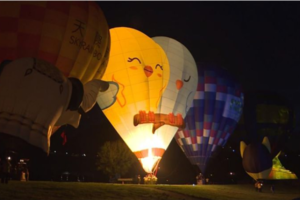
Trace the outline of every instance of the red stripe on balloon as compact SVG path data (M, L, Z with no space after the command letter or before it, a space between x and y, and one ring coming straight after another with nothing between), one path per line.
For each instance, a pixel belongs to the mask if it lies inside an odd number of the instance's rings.
M227 86L217 85L217 87L216 91L218 92L227 93Z
M197 144L197 140L196 137L191 137L191 140L192 144Z
M64 13L68 15L69 13L71 2L68 2L66 1L58 3L54 1L48 1L47 4L47 9L52 9L56 11L58 11Z
M40 40L40 36L30 34L22 33L18 33L18 49L21 56L22 54L22 57L31 56L31 57L36 56L37 56L38 51L39 47Z
M208 129L207 130L209 129L210 131L212 123L210 122L204 122L204 129Z
M1 17L0 20L0 31L7 32L16 32L18 29L18 20L17 18L7 17Z
M17 53L17 49L15 48L0 48L0 62L4 60L14 60L16 57Z
M215 137L217 132L217 130L215 130L211 129L210 133L210 137Z
M202 137L203 135L203 130L201 129L202 130L198 129L196 130L196 134L198 137Z
M197 90L198 91L204 91L204 84L202 84L198 83Z
M45 12L45 8L41 6L21 4L20 14L20 18L25 19L31 19L39 21L43 21Z
M187 136L188 138L190 134L189 131L190 130L184 130L183 132L185 139Z
M72 6L78 6L79 7L87 12L88 12L89 4L87 2L83 1L74 1L72 4Z
M42 51L39 51L38 56L39 58L47 61L48 62L53 63L51 64L55 65L58 57L58 55L55 55L55 54Z
M205 81L203 82L208 83L216 83L216 78L214 77L205 77Z
M134 154L135 154L137 158L143 158L148 157L149 153L149 150L148 149L144 149L144 150L134 152ZM163 153L164 155L165 150L161 148L152 148L151 151L152 151L152 155L155 156L162 157Z

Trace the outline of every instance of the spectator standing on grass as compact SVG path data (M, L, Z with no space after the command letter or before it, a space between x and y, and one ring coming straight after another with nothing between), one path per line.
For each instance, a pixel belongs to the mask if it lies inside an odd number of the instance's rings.
M273 184L272 184L270 189L273 194L275 189Z
M137 178L138 180L138 184L142 183L141 182L141 178L139 174Z
M258 191L258 184L259 184L257 180L254 185L256 191Z
M27 167L26 166L26 171L25 169L26 175L26 181L29 181L29 171Z
M11 169L11 165L10 160L6 159L4 159L1 163L1 183L3 183L8 184L10 177Z
M260 182L258 182L258 186L256 187L258 187L258 191L261 192L262 190L262 186Z
M0 179L2 179L2 161L0 157Z
M26 181L26 174L24 168L21 173L20 181Z

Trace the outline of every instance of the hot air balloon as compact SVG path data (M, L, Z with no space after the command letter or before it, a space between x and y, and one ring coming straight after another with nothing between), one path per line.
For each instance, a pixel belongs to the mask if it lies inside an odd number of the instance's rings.
M240 143L240 151L242 159L242 164L244 169L250 177L251 176L255 181L262 179L267 179L270 173L272 168L272 164L271 149L269 141L267 137L264 137L263 141L261 143L259 142L255 142L248 145L246 145L242 140Z
M156 169L164 153L175 133L173 128L164 129L164 127L175 127L175 129L184 125L183 120L185 113L186 106L191 104L187 102L188 96L188 91L179 97L179 89L183 89L184 84L180 87L176 88L176 81L185 78L183 74L185 66L177 66L177 73L172 74L173 66L169 66L169 62L174 64L174 61L168 61L169 55L160 45L140 31L131 28L121 27L110 29L111 41L111 53L107 69L102 80L116 82L119 86L119 91L116 97L116 102L110 107L105 109L101 106L106 100L113 98L112 94L108 99L105 95L99 95L97 101L99 105L110 122L128 146L140 161L144 170L151 175ZM178 56L179 63L184 63L183 60L189 60L185 63L194 63L191 56L183 53L186 51L181 51ZM197 78L190 74L191 87L185 87L189 91L193 89L193 84ZM194 67L188 66L192 69L190 73L196 73L196 64ZM162 132L168 129L174 132ZM180 43L169 40L177 45ZM176 111L176 106L181 109ZM182 97L185 100L178 100Z
M279 158L279 155L282 153L280 152L273 158L272 163L273 163L271 171L269 174L267 179L298 179L297 175L284 167L281 162Z
M198 65L198 84L197 91L194 98L192 107L189 110L185 119L186 125L185 129L179 129L175 137L176 141L192 164L197 165L201 171L203 175L205 175L207 164L212 154L217 148L225 145L228 139L234 130L236 125L240 118L243 106L243 99L244 99L240 84L231 76L227 70L213 66Z
M244 116L245 120L243 129L247 132L246 136L249 141L248 143L261 141L264 137L268 137L271 147L271 154L273 159L280 152L287 141L289 136L291 136L293 129L294 118L294 114L293 109L291 105L285 97L274 92L266 91L250 91L245 94L245 103Z
M168 37L162 36L158 36L152 38L156 43L160 45L165 52L167 56L169 62L170 68L170 78L169 83L165 91L162 96L160 104L156 112L159 113L171 116L177 116L183 119L185 118L187 112L191 106L194 96L196 92L198 80L197 71L197 66L193 57L189 50L182 44L174 39ZM179 128L183 128L177 126L167 125L167 124L157 129L156 135L160 136L164 143L168 146Z
M13 68L17 71L8 74L2 73L1 79L6 81L1 87L8 87L21 83L13 77L19 77L19 70L23 67L30 68L26 57L30 57L35 60L41 60L32 66L38 66L37 69L43 69L44 66L54 66L61 71L63 76L68 77L66 81L68 84L68 100L62 105L56 105L65 108L59 115L41 111L48 109L41 106L35 108L24 103L22 103L22 99L29 99L34 97L41 101L38 105L48 106L43 102L48 102L47 95L43 95L43 91L38 90L34 93L25 85L20 85L18 91L22 92L22 94L33 95L32 97L18 96L8 96L7 90L4 88L0 91L0 96L4 98L20 98L17 105L16 101L11 101L10 110L8 114L11 116L17 115L26 119L28 113L32 113L39 112L50 116L43 116L46 118L55 116L51 121L43 122L47 143L49 144L51 134L60 126L66 124L70 124L77 128L79 124L81 114L90 110L96 102L97 93L109 88L109 84L99 80L91 80L101 78L106 68L110 50L110 39L108 26L105 18L101 10L95 2L0 2L0 62L4 69L12 65L6 63L17 61L14 65L20 66ZM18 118L18 123L13 124L16 126L9 125L10 131L7 125L1 127L0 132L6 134L15 136L24 140L46 151L49 149L49 145L46 149L45 141L41 141L41 144L33 143L29 140L36 136L32 135L30 139L22 133L22 118ZM46 92L48 89L42 82L47 80L47 76L43 76L45 80L38 79ZM0 104L0 110L5 111L7 104ZM0 120L7 121L7 116L0 116ZM30 80L39 85L36 79ZM55 114L57 107L56 107L52 109ZM34 76L26 76L27 80ZM30 119L35 123L37 119ZM97 87L89 87L92 85L97 85ZM24 106L19 109L20 105ZM45 67L49 69L52 67Z
M19 138L36 147L48 152L50 146L49 142L53 126L59 117L67 108L72 88L71 82L53 65L43 60L32 58L19 58L1 67L0 82L0 129L2 133Z
M66 77L73 77L79 79L83 84L95 77L101 78L105 70L103 63L106 63L109 55L109 31L106 19L98 5L94 2L57 2L53 1L33 2L0 2L0 22L1 26L0 33L0 63L4 60L12 60L23 57L34 57L45 60L60 69Z
M101 79L107 65L110 50L110 39L108 26L102 11L95 2L53 2L0 2L0 21L1 25L0 34L0 63L6 60L12 60L23 57L33 57L47 61L57 67L67 77L71 77L72 89L72 94L69 105L68 110L76 110L76 112L83 100L83 96L87 93L82 85L95 78ZM80 116L68 117L71 113L67 113L62 116L58 125L68 123L76 127L80 119ZM83 109L84 112L89 111L96 102L92 102L88 108Z

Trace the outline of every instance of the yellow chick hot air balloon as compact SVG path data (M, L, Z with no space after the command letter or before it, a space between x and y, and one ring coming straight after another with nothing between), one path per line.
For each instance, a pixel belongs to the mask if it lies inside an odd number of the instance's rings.
M107 94L98 96L97 102L110 122L128 146L135 154L140 161L144 169L148 173L152 173L155 169L168 145L156 142L161 140L155 133L155 124L160 123L158 109L162 95L168 83L170 75L170 70L168 60L162 48L149 37L141 32L131 28L121 27L110 29L111 45L110 57L107 68L102 80L107 81L112 81L118 84L119 91L116 97ZM116 99L115 103L110 107L105 109L102 105L107 101L111 101L112 97Z

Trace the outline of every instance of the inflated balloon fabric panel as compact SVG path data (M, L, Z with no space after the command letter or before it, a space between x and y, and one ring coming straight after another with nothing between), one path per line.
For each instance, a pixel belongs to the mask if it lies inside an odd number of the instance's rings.
M0 132L6 134L20 138L28 143L48 152L50 145L50 138L54 125L57 120L66 109L71 95L72 85L55 66L45 61L32 58L21 58L13 61L4 66L1 73L0 80Z
M166 115L172 115L175 117L179 117L183 120L188 110L191 106L196 90L198 81L197 70L197 66L193 57L189 50L182 44L174 39L167 37L160 36L152 38L156 43L160 45L165 52L167 56L169 62L170 68L170 79L168 85L163 94L161 100L159 107L156 111ZM168 125L162 126L156 130L156 134L162 134L165 143L169 144L174 136L178 129L178 128L182 128L180 125L174 126Z
M242 113L243 101L243 94L241 90L241 87L225 70L214 67L210 67L198 66L198 87L194 98L193 105L187 114L185 120L186 124L186 128L176 134L176 139L178 143L182 148L188 157L191 157L191 162L201 166L202 173L203 171L204 173L206 164L213 151L215 150L217 146L224 146L232 133Z
M266 179L271 171L272 167L272 158L270 153L266 146L260 143L253 143L249 145L248 144L243 153L243 157L242 164L244 168L244 169L250 176L256 180L259 179Z
M269 175L268 174L268 179L298 179L297 175L284 167L281 163L277 155L272 161L273 165L272 164L272 169Z
M0 2L0 62L6 59L11 60L22 57L35 57L46 60L60 69L65 76L75 77L81 79L83 83L91 79L98 73L102 74L105 72L100 68L107 50L109 52L109 34L107 22L101 10L95 2L57 2L53 1L45 2L27 2Z
M168 144L164 143L162 138L164 135L153 134L155 120L161 116L157 112L161 97L164 92L169 80L170 74L170 69L168 61L164 52L151 38L140 32L132 28L119 27L110 30L111 40L111 50L110 57L106 71L102 80L116 82L119 86L119 91L116 97L116 102L110 107L103 110L107 118L126 143L130 149L138 155L152 155L152 160L147 162L152 163L152 166L144 166L145 171L151 173L153 165L161 159L161 155L151 152L163 152L161 151L152 151L152 149L166 149ZM149 153L139 153L144 151L145 150Z

